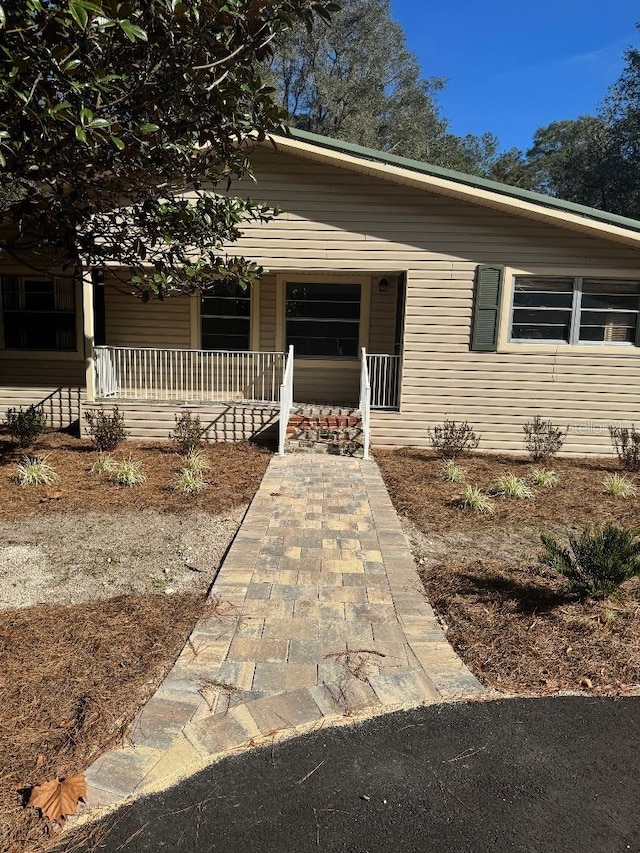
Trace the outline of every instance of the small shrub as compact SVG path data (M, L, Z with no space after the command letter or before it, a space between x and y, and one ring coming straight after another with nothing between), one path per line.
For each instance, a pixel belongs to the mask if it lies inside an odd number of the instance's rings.
M31 405L26 409L17 409L11 408L7 410L5 424L8 430L10 437L16 442L19 447L26 447L35 441L39 436L47 427L47 419L42 407Z
M142 471L142 461L136 460L130 455L116 464L112 471L112 476L113 482L119 485L129 487L142 484L146 481L146 476Z
M538 559L541 563L557 571L568 579L567 588L583 597L605 597L616 590L626 579L640 574L640 542L636 537L635 531L609 524L603 527L597 525L586 529L578 536L569 536L569 548L562 548L554 538L543 535L541 539L545 549Z
M84 414L88 425L88 429L94 440L97 448L101 452L109 452L115 449L119 444L125 440L128 434L124 425L124 417L117 407L114 407L110 416L105 410L88 411Z
M444 462L442 468L442 478L447 481L455 483L464 480L465 475L466 473L464 469L456 465L454 460L451 459Z
M169 434L170 439L176 444L179 453L184 456L192 454L199 446L202 440L203 431L199 415L193 415L189 412L185 412L175 416L175 425L173 430Z
M531 479L534 485L544 487L552 487L557 485L559 479L557 474L555 471L542 468L537 468L532 472Z
M51 485L58 481L59 477L55 470L49 463L49 455L29 457L25 455L20 463L16 465L18 483L22 486L36 485Z
M183 458L184 464L184 469L196 474L201 474L210 468L210 464L202 452L195 450L193 450Z
M99 458L94 463L91 468L91 473L96 473L100 474L113 472L117 466L117 462L108 454L100 454Z
M207 483L202 477L201 472L187 468L182 468L175 478L173 486L174 490L182 493L189 494L195 493L200 491L207 487Z
M487 494L481 491L478 487L469 485L466 489L460 502L460 506L465 509L480 513L493 513L493 504Z
M543 462L553 457L559 452L563 445L567 433L556 426L550 421L543 421L540 416L535 416L533 420L524 424L523 428L525 435L525 448L534 462Z
M624 475L615 473L605 476L603 482L603 486L605 491L612 496L618 498L627 498L635 496L638 490L634 484Z
M505 497L529 500L533 499L534 495L532 490L526 482L512 473L508 473L498 479L495 490L495 493L500 496Z
M610 437L621 466L625 470L632 471L636 471L640 470L640 433L636 430L634 424L629 428L610 424L608 429Z
M444 459L455 461L456 457L477 448L481 439L474 431L467 421L460 423L445 419L443 424L427 430L431 445L435 452Z

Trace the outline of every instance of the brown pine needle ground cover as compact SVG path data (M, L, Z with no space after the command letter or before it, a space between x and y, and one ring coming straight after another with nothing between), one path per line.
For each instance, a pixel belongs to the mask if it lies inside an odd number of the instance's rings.
M51 431L23 452L0 434L0 524L5 532L0 543L8 553L29 543L42 549L47 541L54 544L47 558L66 566L69 561L79 582L84 575L106 580L100 598L75 605L46 603L21 609L0 610L0 852L19 853L49 848L46 824L35 809L24 809L19 791L67 773L81 772L102 752L121 742L136 714L172 665L206 606L204 592L213 579L218 552L233 534L235 517L253 497L271 458L270 453L249 443L204 444L202 451L210 466L203 475L209 486L197 495L177 494L170 486L182 462L171 444L126 442L111 454L116 460L129 455L141 460L147 482L129 489L110 483L108 475L89 472L98 455L90 441ZM115 577L133 573L133 542L140 577L151 567L163 579L169 565L171 575L192 576L194 592L124 594L106 599ZM47 454L60 479L53 487L22 487L15 481L16 463L24 455ZM39 572L34 559L15 567L18 581L26 571ZM113 558L102 553L105 536L111 543ZM195 538L203 547L189 549Z
M59 432L45 434L32 445L24 450L18 448L6 437L0 436L0 521L11 521L44 513L85 512L89 509L94 512L120 513L143 507L179 514L200 509L212 514L223 513L252 499L270 460L270 453L248 442L203 444L202 450L211 467L202 475L210 487L201 492L187 496L175 492L171 486L178 470L183 465L172 443L124 442L111 455L116 461L131 455L142 462L142 470L147 479L143 484L129 488L112 484L108 474L89 473L99 457L91 441ZM16 480L16 464L25 454L30 456L46 454L60 479L54 487L21 487Z
M72 606L45 606L0 612L0 844L0 850L10 853L44 849L50 840L46 832L46 824L35 809L23 809L21 791L55 777L83 771L102 752L122 742L137 711L156 688L184 646L194 623L208 606L201 595L184 594L169 597L161 595L124 596L95 603Z
M465 483L450 483L442 480L442 462L429 452L413 449L375 452L395 508L403 515L428 599L447 627L447 637L482 682L505 692L550 693L567 689L620 695L640 690L640 582L635 578L606 600L581 602L564 591L564 580L536 561L541 550L540 533L547 533L565 540L568 533L590 524L611 522L640 529L640 497L623 499L606 496L601 483L605 475L619 469L615 459L556 459L545 466L558 472L559 484L552 488L534 487L535 502L493 497L495 512L489 516L462 510L455 503L468 483L489 491L499 476L511 471L526 480L537 466L524 459L477 454L460 458L457 463L466 470ZM639 476L627 475L635 485L640 485Z

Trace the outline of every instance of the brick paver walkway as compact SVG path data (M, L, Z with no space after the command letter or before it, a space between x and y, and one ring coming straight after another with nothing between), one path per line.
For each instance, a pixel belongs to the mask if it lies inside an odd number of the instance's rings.
M142 711L133 728L130 745L101 757L88 771L89 805L113 804L163 784L231 750L257 743L284 730L378 707L394 707L482 695L482 688L450 647L424 595L408 545L375 462L318 455L293 455L272 461L211 591L213 615L199 623L171 672Z

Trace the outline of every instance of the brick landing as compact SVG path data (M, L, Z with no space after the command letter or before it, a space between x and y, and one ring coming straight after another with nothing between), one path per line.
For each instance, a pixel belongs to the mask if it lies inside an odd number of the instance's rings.
M273 459L210 593L217 604L215 615L199 623L170 673L141 712L133 728L130 745L102 756L87 770L89 807L115 804L153 789L161 788L226 753L257 744L298 727L318 725L361 712L480 696L485 692L447 642L422 589L408 545L375 462L318 455L293 456Z

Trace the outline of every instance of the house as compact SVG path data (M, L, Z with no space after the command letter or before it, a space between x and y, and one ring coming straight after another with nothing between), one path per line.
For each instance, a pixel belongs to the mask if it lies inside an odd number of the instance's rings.
M53 424L62 427L79 418L84 407L119 405L134 438L166 438L178 411L198 412L214 438L250 438L287 417L290 402L343 407L347 412L369 402L371 443L389 446L428 446L427 428L446 419L468 420L482 437L481 450L521 452L524 423L537 414L569 429L564 451L573 454L610 453L607 424L633 422L640 414L640 222L297 130L257 146L252 154L257 183L240 182L231 189L284 209L272 223L247 225L237 250L269 271L250 293L224 292L202 298L184 297L143 304L115 274L95 284L89 270L79 283L40 277L5 262L1 268L0 408L42 402Z

